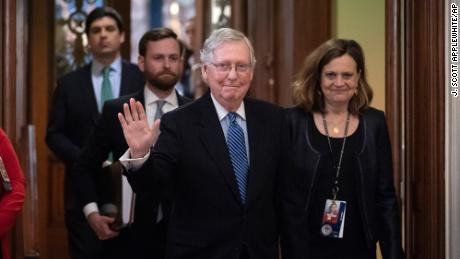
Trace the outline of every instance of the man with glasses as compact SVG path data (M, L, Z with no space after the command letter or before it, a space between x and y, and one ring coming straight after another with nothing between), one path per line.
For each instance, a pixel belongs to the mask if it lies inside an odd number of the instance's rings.
M162 120L149 127L142 104L132 99L124 107L124 114L118 114L129 148L121 160L125 167L128 180L135 191L140 193L157 188L162 189L164 193L172 192L173 204L168 229L166 258L230 258L273 259L278 258L278 229L276 215L276 181L281 168L283 125L284 113L281 108L271 104L246 97L252 80L256 61L252 44L241 32L227 28L223 28L213 32L205 42L201 54L202 66L201 70L204 81L209 85L210 89L203 97L188 105L165 115Z

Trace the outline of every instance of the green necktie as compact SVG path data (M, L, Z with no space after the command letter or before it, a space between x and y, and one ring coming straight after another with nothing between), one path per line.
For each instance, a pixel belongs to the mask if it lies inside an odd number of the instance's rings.
M104 67L102 71L103 75L103 78L101 90L101 99L99 111L102 112L102 108L104 104L107 100L113 99L110 77L110 72L111 68L109 67ZM111 162L113 162L113 155L111 151L108 156L107 160Z
M109 67L104 67L103 71L102 69L103 77L101 92L101 96L100 109L98 110L102 111L102 108L105 102L106 101L112 99L113 99L112 89L110 79L110 72L111 68Z

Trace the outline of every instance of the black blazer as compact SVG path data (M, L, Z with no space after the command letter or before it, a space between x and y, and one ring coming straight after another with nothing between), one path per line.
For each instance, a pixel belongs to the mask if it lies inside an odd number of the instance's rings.
M65 163L66 167L65 186L65 205L66 209L80 209L71 190L71 185L69 175L70 170L77 158L81 149L86 142L94 127L99 114L96 99L93 88L91 76L91 63L75 71L68 73L59 79L54 93L53 100L49 114L46 138L46 143L59 159ZM141 90L145 83L145 78L136 65L123 61L120 92L120 96L132 93Z
M393 179L391 149L386 121L383 112L369 107L359 118L364 127L363 146L356 151L355 158L359 167L357 174L359 193L358 198L363 227L367 244L371 248L375 248L375 244L379 240L383 258L405 258L401 245L401 219L396 197ZM297 259L308 258L309 251L308 242L308 215L310 211L311 193L315 190L318 174L317 166L324 155L313 148L309 138L312 134L308 132L309 126L314 122L303 109L296 107L287 110L288 129L291 146L290 155L292 159L290 173L283 176L282 202L283 212L283 230L282 241L283 259Z
M102 114L96 124L94 131L89 138L87 145L83 148L80 156L75 165L72 175L72 179L81 209L87 204L91 202L96 202L101 205L104 194L103 183L98 183L101 165L112 151L114 160L118 160L128 148L128 146L125 140L120 123L117 116L118 112L123 112L123 104L129 102L130 97L144 104L144 89L134 94L121 97L120 98L108 101L104 105ZM152 223L156 217L156 208L161 197L156 192L149 192L136 196L135 218L134 219L135 224L140 223ZM181 96L176 93L179 106L183 105L191 100ZM162 205L169 208L168 203ZM165 208L164 213L168 212Z
M156 188L164 188L173 189L174 202L169 223L167 242L167 258L217 258L222 259L238 257L242 247L246 246L251 259L273 259L278 257L278 231L275 200L276 196L275 187L281 164L281 136L284 114L283 109L274 105L248 98L244 100L246 114L249 143L250 164L246 205L242 204L222 129L209 92L191 104L164 115L161 125L161 133L148 160L137 172L127 172L128 178L136 193Z

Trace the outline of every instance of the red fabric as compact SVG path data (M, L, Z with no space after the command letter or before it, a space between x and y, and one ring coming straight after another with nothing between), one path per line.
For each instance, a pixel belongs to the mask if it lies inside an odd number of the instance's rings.
M16 215L20 212L25 198L25 180L13 147L3 130L0 128L0 155L5 165L6 170L11 182L13 191L9 192L4 192L3 196L0 199L0 238L2 247L3 257L5 259L10 259L9 252L8 237L7 239L8 233L14 225ZM0 188L4 188L3 187L0 183Z

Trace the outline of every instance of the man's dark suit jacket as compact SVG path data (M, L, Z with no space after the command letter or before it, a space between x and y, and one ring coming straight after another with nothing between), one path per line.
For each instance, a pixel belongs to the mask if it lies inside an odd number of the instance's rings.
M97 122L93 133L89 138L88 142L83 149L79 158L72 172L72 179L81 207L91 202L96 202L101 205L104 194L100 184L105 185L110 183L98 183L101 164L107 159L109 153L112 152L115 161L128 149L117 114L123 111L123 104L129 102L130 97L144 104L144 89L134 94L125 96L106 102L103 108L102 114ZM161 202L165 219L168 215L170 205L170 201L163 199L164 196L154 192L146 192L136 195L134 227L145 231L136 231L132 234L140 237L133 237L140 242L151 240L149 251L153 254L158 254L153 247L155 246L154 241L165 239L166 234L165 229L161 230L149 228L154 224L157 214L158 203ZM188 98L183 97L176 93L179 107L190 101ZM141 254L131 258L141 258ZM164 254L164 247L160 247L163 251L159 252ZM119 244L123 246L128 246L128 244ZM140 240L141 235L145 240ZM145 254L147 259L149 254ZM140 247L134 244L134 247Z
M72 190L69 173L81 150L92 132L99 114L96 98L94 93L91 75L91 65L87 65L82 68L65 75L58 80L53 98L53 102L50 110L47 130L46 141L49 147L55 154L60 159L65 163L66 169L66 173L64 186L65 194L65 209L82 211L78 203ZM123 61L121 79L120 96L136 92L144 88L145 81L144 75L137 66Z
M190 259L217 258L221 259L238 258L241 250L246 249L251 259L271 259L278 258L278 234L276 200L276 185L281 163L283 121L284 113L280 107L260 101L248 98L244 99L249 143L250 165L248 180L247 203L243 204L241 200L229 155L224 134L209 92L200 99L184 107L171 112L164 116L161 123L161 133L148 160L139 170L126 172L131 185L137 193L154 189L173 188L174 203L169 222L167 241L167 258L185 258Z

